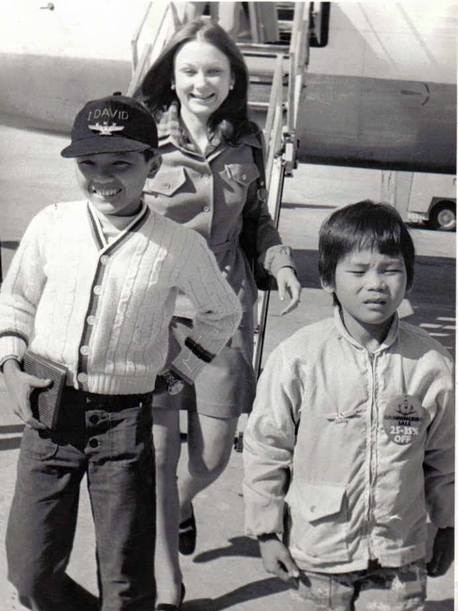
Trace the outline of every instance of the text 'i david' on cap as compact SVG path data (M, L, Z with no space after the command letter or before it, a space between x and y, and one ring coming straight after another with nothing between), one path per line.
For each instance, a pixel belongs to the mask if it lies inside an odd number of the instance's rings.
M61 151L61 155L68 158L101 153L142 151L157 148L157 129L153 118L147 109L134 99L116 92L114 95L88 102L76 116L71 133L71 144Z

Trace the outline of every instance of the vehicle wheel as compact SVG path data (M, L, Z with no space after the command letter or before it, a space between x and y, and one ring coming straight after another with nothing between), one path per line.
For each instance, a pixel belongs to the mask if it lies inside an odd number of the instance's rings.
M429 223L432 228L447 231L452 231L456 230L456 204L449 201L445 201L437 204L432 210Z

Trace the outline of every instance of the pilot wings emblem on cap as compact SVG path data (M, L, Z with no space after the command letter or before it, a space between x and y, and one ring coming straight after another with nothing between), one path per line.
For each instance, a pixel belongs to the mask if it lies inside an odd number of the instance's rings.
M92 125L88 125L88 127L91 131L98 132L102 136L111 136L115 133L124 130L125 126L114 123L110 125L106 122L101 124L98 122Z

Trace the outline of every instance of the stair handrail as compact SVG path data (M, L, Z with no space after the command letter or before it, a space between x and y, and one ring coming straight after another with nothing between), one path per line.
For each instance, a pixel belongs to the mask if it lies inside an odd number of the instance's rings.
M154 16L152 12L153 2L149 2L137 28L135 35L131 41L132 55L132 65L133 67L131 79L127 91L127 95L133 95L148 69L159 55L170 36L176 29L179 25L176 9L173 2L163 3L154 3ZM150 40L147 41L140 52L140 41L145 34L148 27L151 28Z

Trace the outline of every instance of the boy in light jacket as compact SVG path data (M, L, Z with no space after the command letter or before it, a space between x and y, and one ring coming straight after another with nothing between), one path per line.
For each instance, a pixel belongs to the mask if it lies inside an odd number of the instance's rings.
M320 229L319 266L323 288L334 295L334 317L300 329L271 353L259 382L256 401L244 437L246 526L249 534L257 535L265 568L282 579L291 580L307 611L334 609L341 611L353 610L362 591L370 591L362 610L405 611L424 609L427 571L431 577L445 573L453 558L453 503L454 443L452 360L446 349L420 329L398 319L396 311L413 281L414 248L410 235L394 207L365 201L335 211ZM437 529L432 558L426 566L427 514Z

